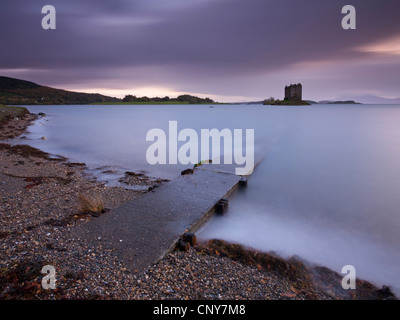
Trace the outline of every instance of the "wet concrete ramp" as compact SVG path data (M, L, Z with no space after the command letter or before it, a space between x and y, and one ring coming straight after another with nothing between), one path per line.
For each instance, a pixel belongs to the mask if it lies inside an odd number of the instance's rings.
M111 249L115 249L118 256L132 272L144 272L148 267L156 262L174 247L181 236L187 231L194 232L214 214L216 203L222 198L228 197L230 193L236 189L241 177L234 174L231 166L204 165L194 170L193 174L183 175L104 215L74 230L74 236L88 241L95 242Z

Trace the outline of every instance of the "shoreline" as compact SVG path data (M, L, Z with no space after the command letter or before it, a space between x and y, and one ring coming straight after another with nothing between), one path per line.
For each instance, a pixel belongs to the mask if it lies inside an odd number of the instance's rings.
M102 247L101 243L94 245L71 237L71 231L76 227L89 222L109 210L139 197L147 191L136 191L118 187L106 187L104 183L89 180L83 172L83 164L68 162L66 158L53 159L46 153L28 146L11 146L6 143L0 143L0 222L0 299L191 299L255 300L264 299L280 300L359 299L394 299L388 287L380 289L365 281L357 280L357 290L344 291L341 287L338 274L324 267L310 266L298 259L285 260L270 253L263 253L219 240L199 244L186 251L172 251L142 274L131 273L112 251ZM11 120L0 130L0 136L20 136L36 118L31 114L25 119ZM56 268L57 289L48 291L43 290L40 285L43 275L39 272L43 266L50 264ZM149 188L154 187L155 181L134 173L126 173L126 182L149 184ZM101 210L91 212L82 209L82 197L101 204ZM159 180L158 185L166 182Z
M0 141L12 139L24 133L29 125L34 121L39 118L39 115L33 114L28 111L25 107L6 107L0 105Z

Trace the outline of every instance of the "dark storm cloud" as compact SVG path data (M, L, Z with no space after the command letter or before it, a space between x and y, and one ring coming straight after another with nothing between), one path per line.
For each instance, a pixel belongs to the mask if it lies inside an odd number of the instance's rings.
M121 74L117 70L151 67L160 69L159 80L167 78L162 72L174 72L175 78L181 75L186 80L191 77L199 87L212 76L221 79L273 72L301 62L331 60L339 61L364 58L371 54L358 52L355 48L400 34L400 20L398 16L400 5L398 0L329 1L313 0L180 0L98 1L56 0L48 2L27 0L2 0L0 7L0 39L2 44L0 69L24 69L47 70L42 76L46 78L46 83L51 85L52 79L59 84L71 82L73 78L93 82L101 78L135 78L135 75ZM357 9L357 31L344 31L341 27L341 8L347 4L353 4ZM41 6L51 4L57 8L57 30L45 31L41 29ZM175 81L179 87L183 85L172 76L169 81ZM35 79L41 78L40 73L36 73ZM149 82L158 80L152 77Z

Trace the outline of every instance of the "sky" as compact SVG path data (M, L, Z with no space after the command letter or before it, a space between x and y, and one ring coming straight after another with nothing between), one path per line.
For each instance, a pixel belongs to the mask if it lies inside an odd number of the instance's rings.
M0 75L18 78L53 87L76 91L100 93L121 98L128 94L140 96L176 96L186 93L225 102L256 101L271 97L283 99L285 84L303 83L303 99L322 100L373 95L388 98L400 98L400 0L136 0L2 0L0 4ZM356 10L356 30L342 29L342 7L352 4ZM56 30L42 29L42 8L46 5L53 5L56 10Z

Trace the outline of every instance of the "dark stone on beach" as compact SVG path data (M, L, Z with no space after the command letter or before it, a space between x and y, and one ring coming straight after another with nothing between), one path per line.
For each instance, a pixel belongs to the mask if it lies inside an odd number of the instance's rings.
M151 191L161 186L162 185L157 183L153 185L149 187L148 186L148 191Z
M43 223L46 225L55 226L59 227L64 226L67 224L67 221L56 220L52 218L51 218Z
M11 232L7 231L0 231L0 239L3 239L7 237L12 234Z
M104 174L113 174L118 173L114 170L106 170L101 172Z
M55 248L54 244L52 243L47 243L46 245L46 249L50 250L54 250Z
M46 114L42 112L39 112L38 115L39 116L43 117L47 115Z
M182 240L185 242L187 242L192 246L196 245L197 241L196 235L193 233L186 233L182 236Z
M391 288L387 286L383 285L381 289L377 290L378 297L384 300L396 300L396 297L391 290Z
M181 175L187 175L195 173L194 172L194 170L192 169L185 169L187 170L183 170L181 173Z
M87 165L85 163L71 162L70 163L66 163L66 166L71 167L76 167L74 166L82 167Z
M182 240L179 240L177 243L177 248L182 251L188 251L190 247L190 243Z
M106 208L104 209L99 212L91 212L90 215L95 218L97 218L106 213L110 211L110 209Z
M127 171L126 170L125 175L130 176L138 177L142 177L145 175L142 173L137 173L129 171Z

